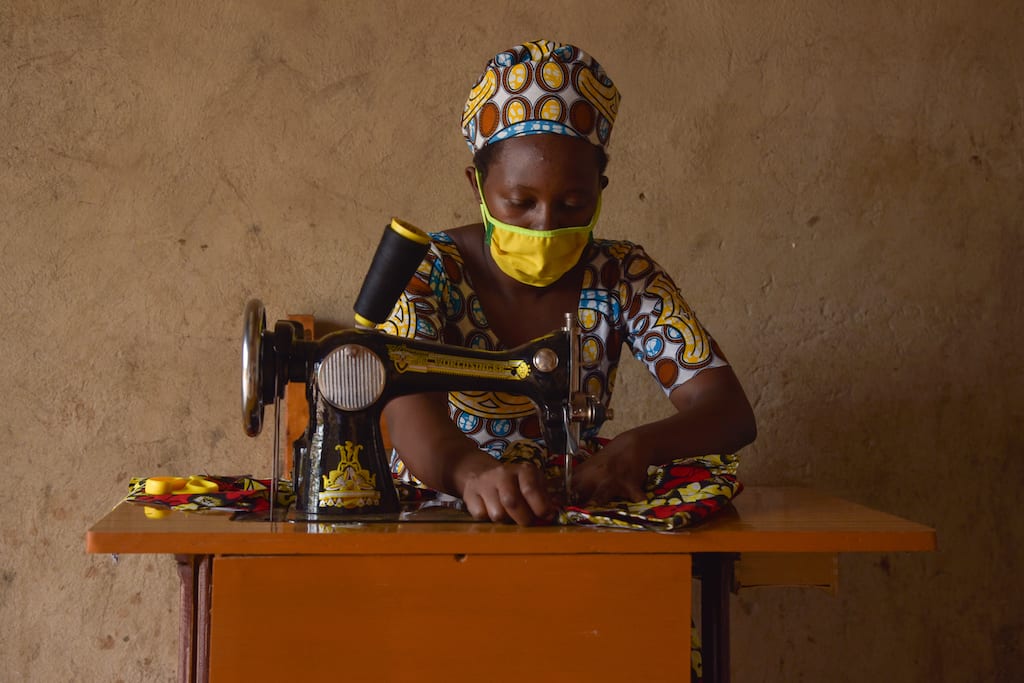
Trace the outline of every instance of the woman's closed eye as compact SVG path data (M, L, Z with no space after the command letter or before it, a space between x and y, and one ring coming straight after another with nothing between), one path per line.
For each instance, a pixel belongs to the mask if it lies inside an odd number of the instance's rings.
M509 207L521 210L527 210L534 207L537 201L529 198L514 198L506 198L505 202Z
M578 199L559 201L555 204L555 208L567 212L571 212L582 211L592 206L592 202ZM508 207L520 210L529 210L535 208L538 202L532 198L506 198L505 203Z

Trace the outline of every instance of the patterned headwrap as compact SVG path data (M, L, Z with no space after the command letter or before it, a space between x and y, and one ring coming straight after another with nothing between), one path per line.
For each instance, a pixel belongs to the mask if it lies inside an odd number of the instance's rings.
M539 39L519 45L498 54L489 62L466 102L462 120L462 132L473 153L489 144L512 137L544 133L559 134L582 138L602 147L607 147L621 95L597 61L576 46Z

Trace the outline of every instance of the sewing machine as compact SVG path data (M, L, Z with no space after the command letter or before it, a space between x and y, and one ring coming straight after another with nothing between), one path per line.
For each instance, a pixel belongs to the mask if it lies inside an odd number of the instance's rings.
M358 327L329 334L318 340L304 340L301 326L290 320L277 321L273 329L267 329L265 308L259 300L250 300L244 312L242 354L242 401L244 429L251 437L261 433L265 405L275 405L275 446L271 498L274 502L280 473L279 441L280 403L287 382L305 382L310 419L304 434L294 445L294 470L292 477L296 498L292 516L299 519L396 519L400 507L381 433L381 413L391 399L409 394L444 391L496 391L526 396L537 408L544 440L550 452L564 455L564 493L569 498L572 490L572 459L577 451L580 431L610 418L610 410L580 389L579 335L575 313L566 314L564 327L509 351L485 351L393 336L373 328L385 319L428 249L429 238L413 226L394 220L385 230L355 306Z

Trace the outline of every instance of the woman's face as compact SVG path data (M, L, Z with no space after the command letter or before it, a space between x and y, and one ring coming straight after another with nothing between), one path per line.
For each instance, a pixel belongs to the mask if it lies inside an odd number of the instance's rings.
M599 194L608 181L600 172L597 153L593 145L587 141L557 134L539 134L512 138L498 143L501 147L492 158L484 182L484 197L492 216L499 221L534 230L549 230L587 225L596 210ZM475 173L471 181L475 184Z

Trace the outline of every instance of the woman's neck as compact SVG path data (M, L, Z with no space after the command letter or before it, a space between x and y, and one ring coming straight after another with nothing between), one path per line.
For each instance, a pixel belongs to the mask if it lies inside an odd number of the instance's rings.
M463 259L464 270L478 297L485 316L492 331L505 347L513 347L564 326L564 314L578 309L583 266L576 266L554 283L546 287L535 287L519 282L502 272L491 257L484 239L484 229L480 223L455 229L448 232Z

